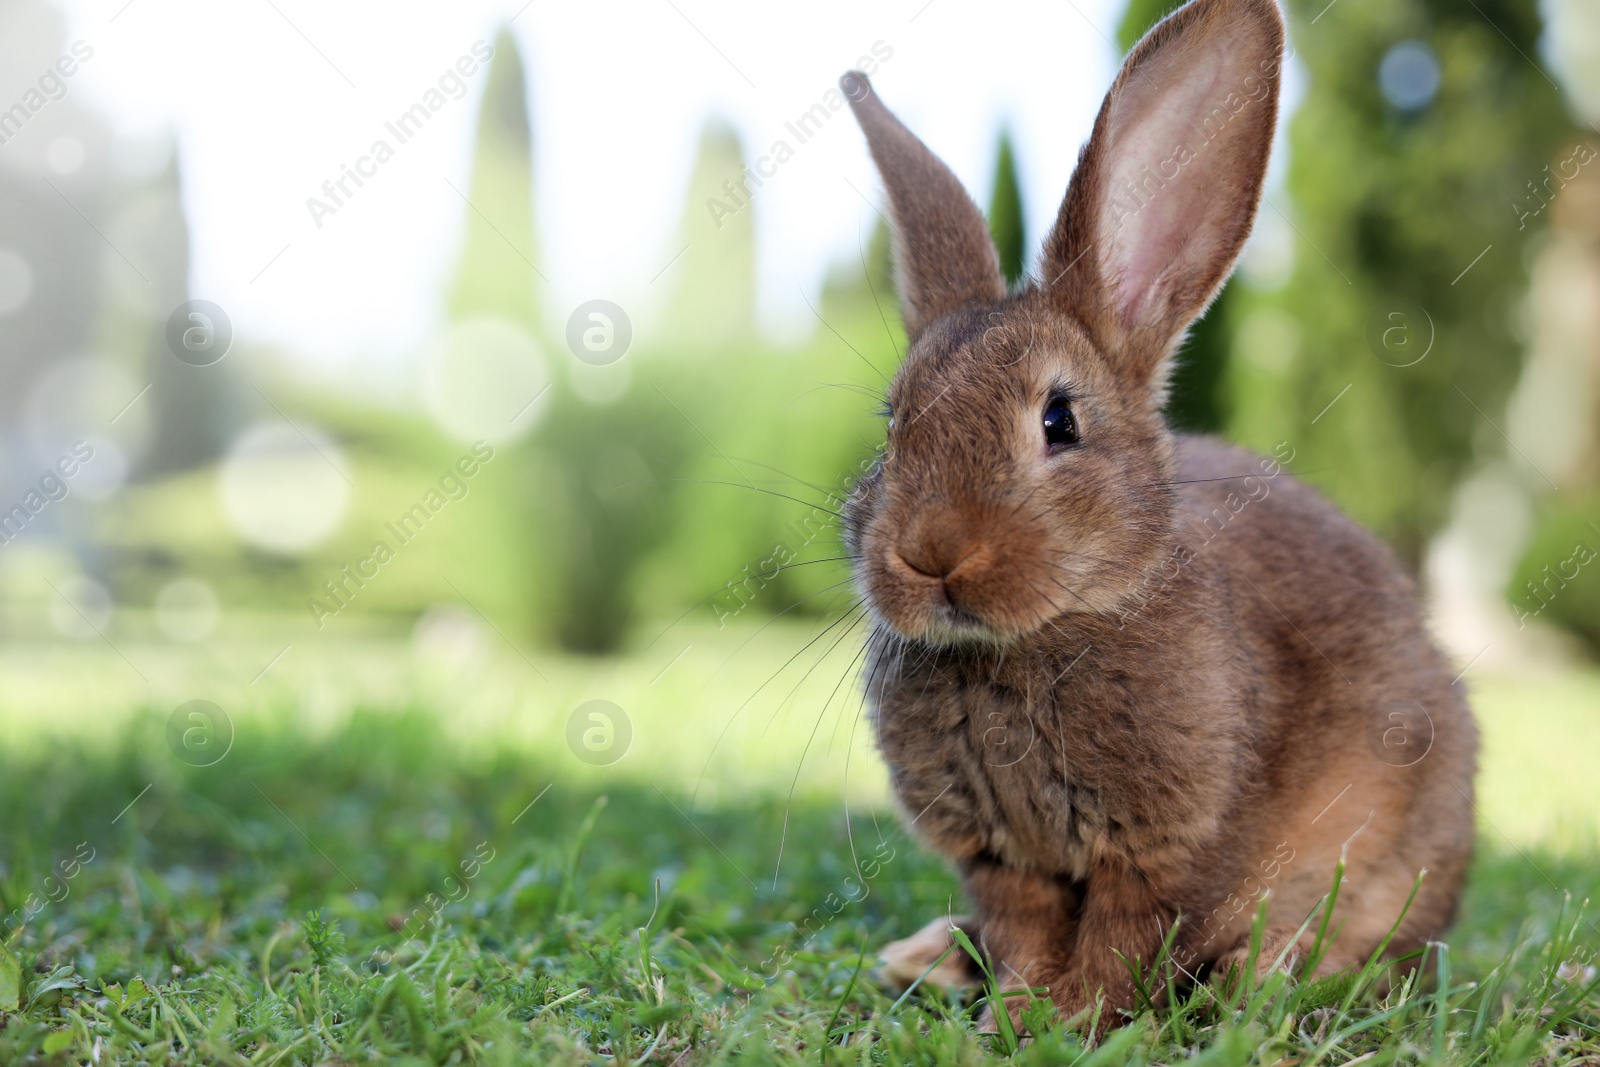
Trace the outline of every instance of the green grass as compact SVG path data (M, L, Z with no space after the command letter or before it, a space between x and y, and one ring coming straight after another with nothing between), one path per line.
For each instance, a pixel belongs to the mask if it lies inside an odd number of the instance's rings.
M238 731L226 759L201 769L177 761L166 745L166 711L62 714L21 734L18 691L10 689L4 721L17 738L0 756L0 916L46 901L0 952L0 1064L25 1063L980 1063L1010 1053L1004 1037L975 1033L973 1000L919 991L901 1001L873 982L871 950L960 902L945 866L910 843L881 797L881 772L847 742L856 702L828 711L812 747L832 754L795 780L818 707L842 675L823 672L810 705L752 704L714 758L708 750L730 711L776 669L768 654L707 690L719 654L697 670L694 652L663 678L659 664L540 663L561 713L513 723L523 705L508 695L504 716L483 710L481 686L499 692L492 670L441 686L407 711L326 712L290 705L280 692L235 715ZM1600 931L1581 903L1600 883L1600 856L1572 826L1546 847L1497 798L1588 796L1592 831L1593 775L1530 794L1490 764L1485 818L1508 825L1509 838L1487 825L1462 915L1435 979L1382 994L1371 984L1270 982L1260 989L1177 988L1175 1000L1094 1041L1058 1024L1013 1054L1022 1063L1248 1064L1573 1063L1600 1061L1600 1001L1591 982ZM563 712L604 674L601 688L635 711L635 751L612 768L580 765L560 741ZM1547 716L1572 715L1581 754L1592 678L1568 705L1542 707ZM1519 705L1503 692L1485 723L1515 721ZM856 752L848 794L832 766ZM122 649L154 679L161 673L137 646ZM8 959L22 978L9 1010ZM689 799L705 768L715 784ZM346 668L360 677L362 656L344 655Z

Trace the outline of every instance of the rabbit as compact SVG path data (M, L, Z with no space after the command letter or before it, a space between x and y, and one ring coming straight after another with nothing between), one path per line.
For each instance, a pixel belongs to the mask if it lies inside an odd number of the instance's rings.
M1227 278L1255 219L1274 132L1285 26L1273 0L1191 0L1134 47L1105 98L1033 277L1007 293L983 216L949 169L890 113L860 71L840 79L886 188L908 352L888 388L886 444L844 502L842 533L870 625L861 685L898 804L915 834L957 868L972 914L942 917L883 951L883 976L907 985L950 948L952 926L968 932L1002 990L1046 987L1059 1016L1118 1024L1139 1005L1128 965L1153 967L1170 935L1170 959L1193 980L1246 966L1257 909L1268 909L1257 970L1300 968L1321 975L1362 964L1385 943L1387 958L1412 957L1451 924L1473 847L1477 731L1461 687L1430 637L1414 585L1385 546L1288 472L1292 441L1268 458L1168 428L1162 414L1176 348ZM974 976L958 948L929 977L955 985ZM1329 931L1317 949L1318 917L1344 863Z

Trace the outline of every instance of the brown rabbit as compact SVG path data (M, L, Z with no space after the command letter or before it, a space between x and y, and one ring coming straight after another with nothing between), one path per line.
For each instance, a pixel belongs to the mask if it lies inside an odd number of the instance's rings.
M1150 965L1176 922L1174 960L1190 974L1244 962L1259 900L1270 902L1262 968L1306 957L1317 925L1295 937L1331 887L1341 855L1347 865L1320 974L1364 961L1405 911L1389 954L1412 953L1450 924L1471 851L1477 730L1445 659L1429 639L1412 583L1380 543L1283 471L1292 443L1271 460L1168 429L1161 416L1174 349L1227 277L1254 220L1273 134L1284 28L1272 0L1192 0L1135 47L1107 95L1044 250L1038 279L1007 295L983 217L950 171L886 109L859 72L841 79L888 190L910 352L890 388L887 447L847 502L846 539L873 622L865 687L898 800L922 837L959 867L974 913L954 920L975 937L1004 988L1045 986L1063 1018L1095 1005L1131 1009L1135 991L1121 956ZM887 975L906 983L950 945L947 918L884 950Z

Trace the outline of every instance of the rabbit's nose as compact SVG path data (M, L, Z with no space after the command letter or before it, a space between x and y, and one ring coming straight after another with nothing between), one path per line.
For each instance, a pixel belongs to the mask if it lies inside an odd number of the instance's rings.
M926 509L911 523L895 548L902 561L913 570L926 576L942 580L949 578L972 552L972 545L962 530L960 520L951 508L937 507Z

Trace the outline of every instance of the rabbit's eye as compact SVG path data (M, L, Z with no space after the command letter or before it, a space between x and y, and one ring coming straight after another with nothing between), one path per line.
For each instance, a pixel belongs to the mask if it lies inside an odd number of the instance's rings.
M1047 445L1052 451L1074 445L1079 441L1078 429L1067 398L1058 396L1052 398L1047 402L1043 416L1043 429Z

